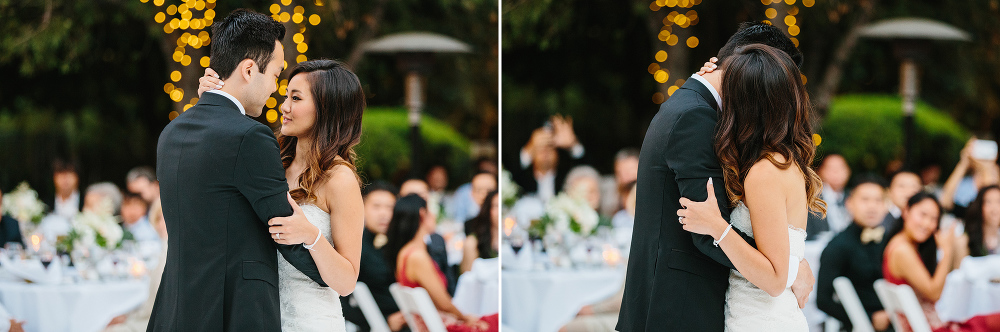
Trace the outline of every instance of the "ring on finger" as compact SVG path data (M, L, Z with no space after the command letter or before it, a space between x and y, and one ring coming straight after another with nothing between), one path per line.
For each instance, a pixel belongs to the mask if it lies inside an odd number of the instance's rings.
M276 239L280 240L280 234L282 233L276 233Z
M683 216L678 216L678 221L680 224L685 225L685 223L683 221L685 217Z

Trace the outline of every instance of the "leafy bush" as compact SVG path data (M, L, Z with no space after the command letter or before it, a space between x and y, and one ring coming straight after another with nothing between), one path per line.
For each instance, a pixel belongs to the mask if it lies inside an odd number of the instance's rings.
M404 173L411 168L411 158L409 136L409 126L406 109L401 108L372 107L366 110L363 119L363 133L360 144L355 148L359 158L359 169L366 183L379 179L398 181L405 177ZM422 159L423 168L433 164L444 164L449 170L449 186L453 187L469 181L471 175L470 142L450 126L439 120L432 118L425 113L422 117L420 131L424 141L424 149ZM426 169L421 169L421 176Z
M904 154L902 101L900 97L891 95L854 94L839 96L833 100L828 113L817 132L822 138L818 151L819 156L838 152L845 157L856 175L865 172L883 173L887 165L891 161L903 158ZM924 103L917 103L914 119L914 136L913 147L915 155L913 161L918 168L931 164L940 164L945 172L958 162L960 152L970 134L947 114Z

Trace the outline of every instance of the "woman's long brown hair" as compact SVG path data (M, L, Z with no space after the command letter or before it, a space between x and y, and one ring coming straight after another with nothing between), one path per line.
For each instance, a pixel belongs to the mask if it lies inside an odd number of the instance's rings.
M289 79L299 74L307 75L316 110L316 121L308 134L312 139L312 145L306 158L306 166L298 180L299 187L290 191L292 198L299 203L316 200L316 191L328 178L327 171L338 165L343 165L351 169L360 183L355 164L357 158L353 147L360 142L362 127L362 115L366 106L365 97L359 80L356 75L339 62L326 59L317 59L300 63L290 74ZM287 170L296 156L297 137L279 134L277 136L283 165Z
M723 62L722 93L722 105L715 137L715 150L722 167L728 196L733 203L743 200L745 195L744 180L751 167L760 160L766 159L781 170L796 165L804 176L809 208L813 213L824 215L826 211L826 204L819 197L823 184L811 165L816 153L812 135L809 97L803 85L799 69L788 55L781 51L763 44L750 44L740 48ZM773 157L774 152L784 157L783 163Z

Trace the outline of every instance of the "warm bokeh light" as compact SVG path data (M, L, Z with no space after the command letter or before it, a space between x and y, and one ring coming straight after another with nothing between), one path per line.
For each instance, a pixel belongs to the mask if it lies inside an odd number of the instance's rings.
M267 108L273 108L276 106L277 102L275 98L273 97L269 97L266 102L266 104L265 104Z
M787 15L784 19L785 24L791 26L795 25L796 23L796 18L792 15Z
M669 74L663 70L658 70L653 74L656 81L660 83L666 83L666 82L669 78Z
M510 236L516 224L515 220L511 217L508 217L504 219L504 233L506 236Z
M699 41L697 37L693 36L687 39L686 43L689 48L694 48L698 46L699 45Z
M777 10L773 8L769 8L765 10L765 16L770 19L774 19L777 15Z
M667 52L663 50L659 50L655 55L655 58L657 62L663 62L667 60L668 56Z
M175 82L178 82L182 77L182 73L181 75L180 71L173 71L170 75L171 80Z
M788 31L789 35L793 36L797 36L800 32L800 28L796 25L791 25L790 27L789 25Z
M296 62L299 63L306 61L307 61L307 57L303 54L301 54L296 57ZM306 45L304 44L299 44L302 45Z
M321 21L320 16L316 14L312 14L309 18L309 23L314 26L319 24Z
M677 44L679 37L678 39L677 35L671 35L667 38L666 42L668 45L673 46Z
M179 116L179 113L175 111L171 111L168 115L168 119L172 121L173 120L178 116Z
M274 123L276 120L277 122L278 113L273 109L269 109L266 114L266 118L269 123Z
M672 95L679 87L677 86L671 86L668 90L668 95Z
M660 104L664 102L665 101L665 97L662 92L657 92L653 94L652 99L653 103L656 104Z
M822 143L822 138L819 134L815 134L814 132L813 137L814 143L817 147L818 146Z

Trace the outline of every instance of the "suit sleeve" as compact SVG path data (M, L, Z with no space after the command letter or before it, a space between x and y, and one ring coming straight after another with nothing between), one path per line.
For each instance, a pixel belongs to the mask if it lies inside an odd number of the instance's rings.
M831 243L821 254L819 271L816 284L817 298L817 307L830 316L835 318L846 325L850 325L850 320L842 304L834 301L835 290L833 284L833 280L839 276L844 275L843 271L845 266L845 253L841 252L840 247L837 243Z
M238 154L236 170L236 183L239 190L250 202L260 221L266 224L271 218L290 216L293 212L286 196L288 189L284 174L284 170L280 160L277 142L269 128L263 125L255 125L244 135ZM288 262L323 287L327 287L322 278L308 250L300 245L282 245L276 244L277 249Z
M670 133L665 151L666 164L675 174L675 179L681 196L696 201L705 201L707 197L706 183L709 177L713 178L715 194L723 217L728 223L730 211L729 201L720 169L714 149L714 138L716 118L716 110L706 107L689 109L679 116ZM735 269L732 263L721 248L713 245L713 236L691 233L694 245L703 253L715 261L730 268ZM752 246L756 247L754 240L733 227L730 233L735 233L742 237ZM665 222L677 222L673 219Z

